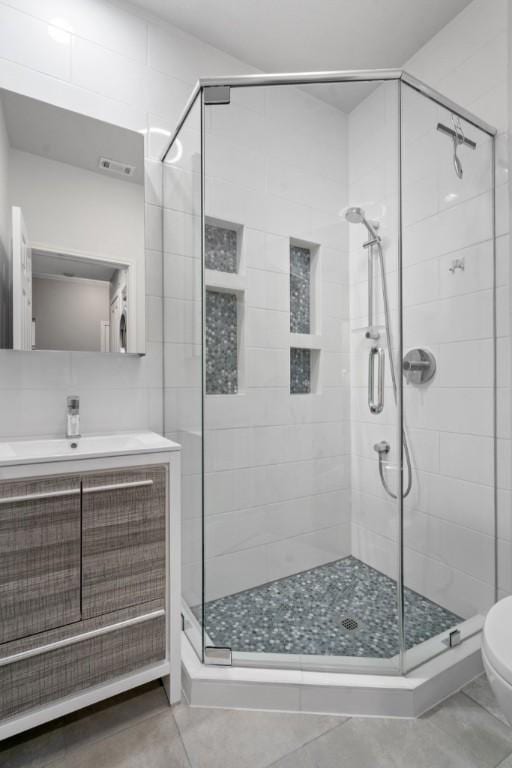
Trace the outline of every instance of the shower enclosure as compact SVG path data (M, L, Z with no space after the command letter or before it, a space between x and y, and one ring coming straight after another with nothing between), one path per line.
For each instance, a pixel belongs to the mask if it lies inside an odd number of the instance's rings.
M202 80L195 89L163 154L165 432L183 444L183 622L190 641L204 663L361 671L402 674L480 631L485 613L496 599L496 287L494 213L494 129L400 70L235 77Z

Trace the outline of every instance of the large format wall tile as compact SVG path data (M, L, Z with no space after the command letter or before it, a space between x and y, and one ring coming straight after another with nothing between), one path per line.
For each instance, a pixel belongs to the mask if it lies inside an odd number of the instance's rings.
M405 503L404 530L406 584L466 617L487 609L493 600L494 545L493 442L493 252L491 240L491 139L473 126L465 125L466 134L477 142L476 151L459 150L465 173L459 180L453 170L450 142L435 129L438 121L450 124L450 113L408 89L403 89L403 248L404 348L428 347L437 358L437 372L432 382L422 388L404 387L405 422L413 466L413 488ZM473 1L405 65L405 69L498 127L496 180L497 186L497 240L498 437L498 517L500 536L508 536L508 486L510 482L510 323L508 302L508 244L507 181L507 99L500 85L508 79L505 49L506 2ZM390 442L388 477L396 483L396 431L388 415L369 416L365 399L365 348L352 336L352 486L357 495L353 499L353 551L384 568L392 568L396 544L396 508L383 494L372 444L384 438ZM383 89L377 89L349 117L352 201L376 199L391 205L391 186L387 190L367 131L384 103ZM356 232L351 239L351 318L354 326L363 325L366 312L366 264L361 255L361 241ZM389 270L394 269L391 243L384 238L384 255ZM502 567L501 588L511 589ZM451 270L455 259L463 260L464 269ZM497 560L508 564L505 546ZM395 283L392 271L388 272L388 286ZM393 393L387 387L385 393L388 405ZM392 315L397 309L393 297L390 301ZM380 134L385 135L383 119Z

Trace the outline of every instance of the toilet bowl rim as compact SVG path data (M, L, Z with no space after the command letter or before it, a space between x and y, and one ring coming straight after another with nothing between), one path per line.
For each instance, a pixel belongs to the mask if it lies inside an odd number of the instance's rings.
M512 696L512 667L508 667L501 662L490 650L488 645L486 642L485 637L482 637L482 646L481 651L484 663L484 665L487 665L500 680L504 684L509 688Z

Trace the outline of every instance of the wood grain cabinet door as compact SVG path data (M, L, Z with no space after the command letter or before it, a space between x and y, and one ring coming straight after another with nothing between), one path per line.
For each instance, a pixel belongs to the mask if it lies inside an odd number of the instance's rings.
M82 615L84 619L112 612L119 609L165 598L166 524L166 488L167 470L163 466L96 473L82 476Z
M61 477L0 482L0 644L71 623L80 620L80 573L81 523L80 479L77 475Z

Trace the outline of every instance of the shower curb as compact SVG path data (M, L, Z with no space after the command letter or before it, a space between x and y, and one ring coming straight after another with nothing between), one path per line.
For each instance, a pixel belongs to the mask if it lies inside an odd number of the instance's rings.
M191 706L242 709L267 710L350 716L416 718L463 687L483 671L479 632L457 647L425 663L405 676L335 673L261 668L204 666L199 660L188 639L182 634L182 673L183 696Z

